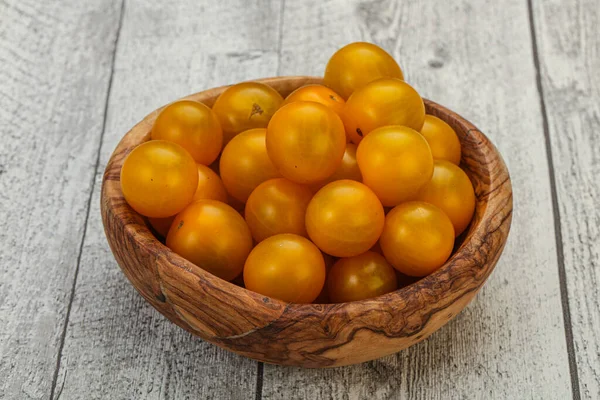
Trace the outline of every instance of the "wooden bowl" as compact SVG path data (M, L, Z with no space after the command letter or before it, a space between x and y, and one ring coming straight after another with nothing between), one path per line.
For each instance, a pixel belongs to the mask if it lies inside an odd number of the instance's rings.
M461 244L445 265L431 275L392 293L368 300L338 304L293 304L254 293L210 274L171 251L152 235L142 217L130 208L124 199L120 186L120 173L123 162L128 153L141 143L149 139L151 127L160 109L153 112L126 134L115 150L106 168L103 179L101 209L105 232L112 251L123 272L144 298L171 321L203 339L244 356L270 363L308 367L333 367L363 362L397 352L426 338L458 314L473 298L492 271L504 247L511 223L512 209L512 190L508 171L498 151L485 135L469 122L446 108L426 100L427 113L438 116L454 128L462 144L462 166L473 182L477 199L474 218ZM279 91L284 97L302 85L323 82L319 77L279 77L261 80ZM226 86L187 96L211 106Z

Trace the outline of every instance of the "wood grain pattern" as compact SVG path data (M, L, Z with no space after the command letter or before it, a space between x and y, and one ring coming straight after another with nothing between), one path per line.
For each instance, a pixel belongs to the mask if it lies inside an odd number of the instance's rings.
M600 210L598 206L600 194L600 83L597 78L600 67L600 7L596 0L573 1L553 1L535 2L533 9L539 55L540 70L553 162L562 237L562 251L571 317L572 330L581 397L587 399L600 399Z
M460 113L481 128L499 148L509 167L515 196L515 215L509 241L497 268L473 302L455 319L425 341L396 355L358 366L329 370L307 370L264 365L263 399L311 398L380 399L420 399L477 398L494 399L527 398L563 399L571 397L568 366L560 299L548 172L527 15L527 3L522 1L454 1L450 2L329 0L321 1L285 2L281 74L322 74L327 59L337 48L351 41L366 40L380 44L399 61L409 82L424 95Z
M309 367L331 367L363 362L396 352L424 339L459 313L472 298L492 271L504 247L512 217L512 192L508 172L498 152L483 134L461 117L432 102L425 102L428 112L440 117L454 127L461 140L463 152L463 167L473 180L477 201L473 222L463 243L443 268L414 284L390 294L373 299L343 304L318 305L290 304L249 291L217 278L172 252L154 238L147 228L141 216L133 212L122 196L119 176L124 159L137 145L148 140L152 124L160 110L153 112L129 132L118 145L105 170L102 193L101 208L106 235L114 255L125 274L140 293L157 309L175 323L204 339L243 355L271 363ZM264 80L284 96L306 83L321 83L319 78L289 77ZM225 88L221 87L187 97L210 105Z
M102 128L106 95L119 16L119 2L94 0L82 2L74 0L65 2L0 1L0 366L0 399L49 399L78 261Z
M255 395L257 363L231 353L196 338L171 323L139 296L119 269L106 242L100 214L100 194L102 174L98 173L70 321L65 342L58 380L59 386L64 385L60 399L188 399L205 398L246 399ZM115 63L115 69L108 107L107 125L100 156L100 168L102 172L113 150L125 132L152 110L190 92L268 75L275 75L277 66L277 43L270 39L278 33L277 19L280 13L278 1L244 0L221 2L189 0L164 1L133 1L127 0ZM261 24L262 20L273 21L268 27Z

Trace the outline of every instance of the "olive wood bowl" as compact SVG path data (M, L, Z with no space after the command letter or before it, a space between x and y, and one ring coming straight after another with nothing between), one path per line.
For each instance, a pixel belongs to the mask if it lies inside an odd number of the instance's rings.
M135 212L125 201L120 186L120 173L125 157L140 143L149 140L151 128L160 109L151 113L126 134L114 151L104 173L101 200L101 209L105 232L112 251L123 272L142 296L172 322L203 339L239 354L268 363L318 368L340 366L364 362L397 352L426 338L458 314L473 298L493 270L505 245L511 222L512 210L512 192L509 174L500 154L486 136L470 123L455 113L433 102L425 100L427 113L435 115L450 124L458 134L462 145L462 166L472 181L476 195L476 208L472 222L450 259L436 272L394 292L367 300L337 304L300 304L288 303L250 291L212 275L173 252L152 235L143 217ZM276 89L285 97L295 89L306 84L322 83L322 79L311 77L279 77L260 80ZM185 97L211 105L227 87L219 87Z

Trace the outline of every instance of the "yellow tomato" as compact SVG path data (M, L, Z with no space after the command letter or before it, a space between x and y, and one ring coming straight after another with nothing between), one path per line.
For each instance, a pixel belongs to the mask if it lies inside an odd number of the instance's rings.
M325 279L325 266L323 258L318 248L306 238L292 234L279 234L268 238L258 244L249 255L244 266L244 282L246 288L258 293L285 301L296 303L310 303L316 299L324 285Z
M393 291L397 289L397 281L394 268L388 263L382 255L369 251L359 255L347 258L343 258L337 261L329 272L327 279L327 292L331 301L337 303L356 301L376 297Z
M305 218L306 209L312 197L312 192L306 187L283 178L267 180L259 185L251 194L245 206L245 218L254 239L259 242L273 235L284 233L291 233L306 237Z
M129 205L140 214L148 217L163 218L177 214L191 202L197 187L198 179L198 173L195 161L181 146L171 142L154 140L144 143L135 148L124 161L120 175L122 192Z
M406 126L418 131L422 128L424 122L425 110L423 101L419 94L407 83L398 79L380 79L368 84L354 93L347 101L343 113L343 120L346 131L352 141L357 144L374 129L385 126L394 125Z
M422 135L410 128L402 126L386 126L373 131L359 144L357 151L357 159L363 178L363 182L372 189L386 207L394 206L415 196L420 189L430 180L433 173L433 158L428 144Z
M188 151L197 163L208 165L216 159L222 148L223 136L220 124L212 110L202 103L190 100L181 100L168 105L158 116L152 128L151 136L153 140L167 140L178 144Z
M217 200L226 203L228 199L227 192L220 177L210 168L204 165L199 164L197 165L199 178L197 188L193 198L193 201L204 199L208 199Z
M427 141L431 149L434 160L435 159L445 160L453 163L459 166L461 157L461 144L455 131L444 121L432 115L426 115L423 126L421 129L421 133Z
M341 164L331 176L323 181L318 182L310 185L310 188L315 192L327 184L339 180L347 179L362 182L362 176L357 161L356 156L357 146L352 143L347 143L345 152L344 153Z
M309 237L322 251L337 257L350 257L366 252L376 243L382 231L384 222L384 211L380 202L372 191L362 183L350 180L341 180L330 183L317 192L309 203L306 214L306 227Z
M244 219L231 207L221 202L213 200L200 200L193 203L177 215L169 231L166 242L167 246L175 252L201 268L225 280L231 280L241 273L246 259L252 247L252 239L250 231Z
M266 145L268 154L273 163L284 177L299 183L313 183L327 178L334 173L341 163L346 146L346 138L343 124L339 116L331 109L319 103L302 101L298 101L287 104L277 111L268 125L266 139Z
M311 84L300 87L290 94L285 100L283 104L284 105L297 101L311 101L319 103L331 108L333 110L340 116L345 105L345 101L342 97L332 90L325 86L316 84Z
M465 172L459 167L454 164L444 160L436 160L433 175L431 179L419 192L416 198L419 200L430 203L440 208L450 219L454 227L456 236L460 235L468 226L472 218L475 207L475 196L472 184Z
M227 190L232 197L241 202L245 203L251 193L260 183L273 178L282 177L273 164L267 153L266 144L266 129L253 129L244 132L238 135L226 145L221 156L220 163L220 172L222 180Z
M273 115L281 105L283 101L282 97L276 90L265 84L256 82L244 82L232 86L226 89L217 99L213 106L213 110L219 120L223 129L224 139L224 144L227 144L233 137L242 132L250 129L259 128L266 128L269 121Z
M443 265L451 254L454 244L454 230L451 221L441 209L428 203L420 202L407 202L397 206L386 216L384 229L380 239L380 244L385 257L395 268L404 274L411 276L425 276L433 272Z
M363 87L367 84L380 78L394 78L403 79L403 74L397 62L383 49L373 44L364 42L356 42L347 45L337 51L330 59L326 67L324 78L325 85L331 88L347 100L353 92Z

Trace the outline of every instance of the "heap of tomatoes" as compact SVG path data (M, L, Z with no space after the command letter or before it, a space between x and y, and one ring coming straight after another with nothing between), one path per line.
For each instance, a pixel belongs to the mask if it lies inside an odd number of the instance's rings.
M454 130L442 120L426 113L423 101L415 89L405 82L400 67L388 53L373 44L359 42L347 45L335 53L327 64L323 85L305 85L285 97L264 83L246 82L228 87L211 107L188 99L170 104L161 111L152 127L151 140L135 148L124 161L121 173L122 192L130 206L148 219L156 234L165 238L168 247L194 264L229 282L243 275L243 285L250 290L290 302L343 302L360 300L392 292L408 277L420 277L430 274L444 264L453 250L455 238L468 227L475 209L475 194L469 178L460 167L461 145Z

